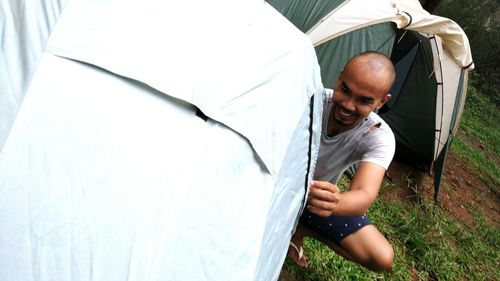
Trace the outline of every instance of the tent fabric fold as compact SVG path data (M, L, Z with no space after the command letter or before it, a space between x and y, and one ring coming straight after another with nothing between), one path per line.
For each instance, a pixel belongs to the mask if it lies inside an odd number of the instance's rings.
M0 77L2 77L2 83L0 83L0 91L1 95L0 104L0 152L7 137L31 80L50 35L65 5L68 0L34 1L19 0L17 1L0 1L0 16L2 20L2 24L0 30L1 45L0 60Z

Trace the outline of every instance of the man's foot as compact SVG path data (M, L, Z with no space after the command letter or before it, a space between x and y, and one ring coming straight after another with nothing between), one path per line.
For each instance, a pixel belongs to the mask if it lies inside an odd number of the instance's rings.
M303 250L302 245L298 246L291 241L290 242L290 247L289 245L288 255L299 267L306 268L308 267L308 263L306 258L303 253Z

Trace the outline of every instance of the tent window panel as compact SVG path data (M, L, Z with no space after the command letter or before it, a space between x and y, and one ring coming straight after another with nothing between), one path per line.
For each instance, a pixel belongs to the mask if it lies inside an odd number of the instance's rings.
M395 32L393 25L390 23L382 23L362 28L338 37L315 48L321 69L322 80L325 87L333 88L341 70L345 64L351 57L364 51L372 50L380 52L390 56L394 44Z
M428 168L433 159L435 126L436 102L437 81L434 74L429 78L429 69L433 69L433 63L432 52L428 41L424 38L420 38L417 53L397 99L390 110L380 115L393 130L395 134L398 148L397 150L404 151L404 159L399 155L395 155L398 160L418 161L421 163L412 163ZM413 49L411 48L407 49L408 53Z
M388 108L392 108L398 98L402 88L404 84L415 59L419 45L415 45L408 53L397 62L395 64L396 75L396 79L391 89L391 93L392 97L386 104Z

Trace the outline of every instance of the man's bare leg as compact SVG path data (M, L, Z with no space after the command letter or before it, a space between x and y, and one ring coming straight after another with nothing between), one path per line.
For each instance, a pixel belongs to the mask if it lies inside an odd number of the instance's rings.
M313 237L311 236L316 234L315 233L302 226L299 224L296 229L296 230L291 239L291 243L293 243L293 247L292 244L289 246L288 255L297 265L303 268L307 268L308 264L307 259L305 256L300 257L300 252L303 246L303 241L306 236Z
M367 225L345 238L338 244L331 241L327 241L327 245L339 254L345 258L358 263L374 271L380 271L391 272L394 258L394 252L391 245L380 231L373 225Z
M344 239L338 244L319 235L313 231L303 226L299 225L295 233L292 238L292 242L298 247L302 247L304 237L311 237L320 241L327 245L338 254L347 259L360 264L370 269L370 270L391 272L393 262L394 254L392 246L378 230L375 226L371 225L366 226L353 233ZM303 256L302 260L298 258L298 253L294 250L289 250L289 256L300 266L307 267L307 262Z

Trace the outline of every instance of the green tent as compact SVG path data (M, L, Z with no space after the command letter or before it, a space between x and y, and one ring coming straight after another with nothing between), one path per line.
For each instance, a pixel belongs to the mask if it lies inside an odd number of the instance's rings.
M434 175L435 199L437 199L445 161L450 143L457 130L465 99L468 73L474 66L472 60L468 39L462 29L454 22L445 18L431 15L422 8L418 1L364 0L310 0L306 1L294 0L266 0L293 23L297 28L309 35L316 48L316 52L321 69L321 74L325 87L333 87L336 79L342 68L350 57L361 52L369 50L379 51L390 57L396 67L397 79L391 91L393 98L379 112L395 133L397 144L395 159Z

